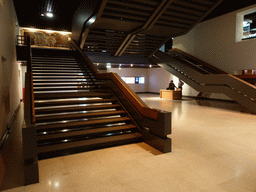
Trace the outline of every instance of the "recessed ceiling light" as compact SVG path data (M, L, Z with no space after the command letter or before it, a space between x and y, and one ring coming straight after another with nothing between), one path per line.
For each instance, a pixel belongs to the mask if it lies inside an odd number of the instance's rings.
M52 18L53 17L53 13L49 12L48 13L47 11L46 16Z

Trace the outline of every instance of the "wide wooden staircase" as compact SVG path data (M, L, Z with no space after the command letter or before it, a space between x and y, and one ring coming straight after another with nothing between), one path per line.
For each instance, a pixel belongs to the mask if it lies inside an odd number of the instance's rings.
M54 50L51 54L48 50L48 54L33 54L32 61L33 80L34 92L34 99L38 153L40 159L51 157L99 148L136 142L140 142L142 138L138 131L136 124L128 113L104 81L96 80L93 74L87 66L71 51L62 51L63 54L54 55Z

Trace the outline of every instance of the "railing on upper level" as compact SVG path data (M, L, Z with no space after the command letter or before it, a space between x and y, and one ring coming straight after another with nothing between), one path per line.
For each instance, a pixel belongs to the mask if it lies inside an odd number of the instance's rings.
M218 69L219 73L211 73L197 69L191 66L191 62L186 61L180 57L177 58L175 55L168 55L158 50L151 59L151 61L157 64L179 78L199 92L203 92L222 93L241 104L250 110L256 113L256 86L255 86L232 75L225 73ZM216 71L217 68L214 69L214 67L208 64L206 65L209 69L213 69ZM185 55L187 58L191 59L195 58L186 53ZM193 65L197 64L193 60ZM183 53L180 50L179 53ZM197 60L198 62L202 60Z
M96 79L110 81L110 86L115 94L130 113L136 122L140 127L141 131L144 135L144 141L163 152L171 152L171 140L166 136L171 133L171 113L150 108L142 101L130 87L128 87L118 75L114 73L98 73L94 67L90 60L76 44L72 41L70 42L77 52L78 51L85 62L90 68Z

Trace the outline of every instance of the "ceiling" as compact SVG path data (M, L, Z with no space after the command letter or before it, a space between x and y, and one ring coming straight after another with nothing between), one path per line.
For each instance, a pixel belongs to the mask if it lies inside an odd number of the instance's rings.
M31 27L43 29L48 29L64 31L71 31L71 27L72 19L73 15L80 4L82 0L73 0L72 2L60 0L13 0L15 7L20 27ZM220 5L207 16L204 20L207 20L224 14L235 10L255 4L255 0L224 0ZM47 4L52 4L52 8L55 15L53 18L49 18L41 16L47 9Z
M212 4L221 0L174 0L170 1L164 0L161 2L171 2L174 4L174 8L165 8L168 13L164 13L162 17L166 17L166 14L170 17L162 19L160 15L155 25L148 28L151 30L144 30L143 33L133 34L134 30L132 27L131 23L140 23L136 21L148 17L149 9L154 9L152 4L156 4L155 8L160 5L158 0L99 0L99 2L107 2L102 12L98 14L101 18L100 22L95 22L94 28L90 28L84 46L84 51L91 56L94 63L107 63L98 59L100 58L105 61L109 59L111 63L149 63L145 60L156 50L164 43L168 46L170 43L166 39L177 36L186 31L174 31L178 28L184 28L184 26L177 26L175 18L170 18L171 15L177 13L177 8L180 8L179 12L188 12L187 17L190 11L194 11L186 8L188 6L199 6L199 9L203 9L207 4ZM47 29L61 31L72 31L72 24L73 16L81 3L82 0L74 0L70 2L59 0L13 0L15 7L20 27L31 27L41 29ZM208 20L227 13L255 4L255 0L223 0L208 16L204 17L203 21ZM54 15L54 17L50 18L42 16L50 8ZM130 43L127 47L122 47L122 46L129 35L135 38L126 40ZM103 42L96 42L99 51L95 50L94 42L95 38ZM134 42L141 42L145 44L134 47ZM120 61L113 61L113 55L118 56ZM105 37L111 37L112 40L109 44L109 38L105 39L101 37L103 33ZM139 12L127 9L130 6ZM134 56L133 61L127 60L127 58L131 58L131 56ZM92 0L84 1L88 4L89 1L94 2L98 2ZM120 26L122 29L115 29L116 26ZM123 49L123 52L118 53L118 51ZM145 4L149 4L145 7L141 6ZM109 54L109 58L105 58L107 54ZM105 54L99 53L104 50ZM110 23L116 22L114 26ZM184 17L180 20L184 22ZM170 35L171 30L174 34ZM122 24L127 21L130 21L125 24ZM167 21L172 21L172 23L168 23ZM121 67L130 67L125 65ZM187 1L189 5L185 5ZM182 5L185 7L183 11ZM174 23L177 27L173 27ZM138 50L139 46L142 50ZM126 57L128 53L130 57ZM118 65L112 67L120 67ZM192 25L187 28L192 28ZM130 1L132 4L128 5ZM156 28L160 26L163 28ZM202 5L197 4L200 2ZM122 43L121 47L118 46ZM192 20L194 18L188 18ZM102 54L100 56L96 54Z
M18 20L20 27L30 27L42 29L47 29L61 31L70 31L71 33L71 28L72 18L74 13L78 7L81 1L82 0L72 0L72 2L60 0L13 0L15 7ZM54 16L53 18L48 18L40 15L45 13L47 9L47 5L51 5Z

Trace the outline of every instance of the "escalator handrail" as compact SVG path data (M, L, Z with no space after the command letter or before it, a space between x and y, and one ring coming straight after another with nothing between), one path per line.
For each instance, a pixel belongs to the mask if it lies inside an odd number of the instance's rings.
M196 62L201 64L209 68L210 68L215 71L219 73L220 74L229 74L224 71L222 71L222 70L211 65L210 64L203 61L191 55L176 48L173 49L172 48L169 52L170 54L173 53L178 53L185 56L190 58Z

